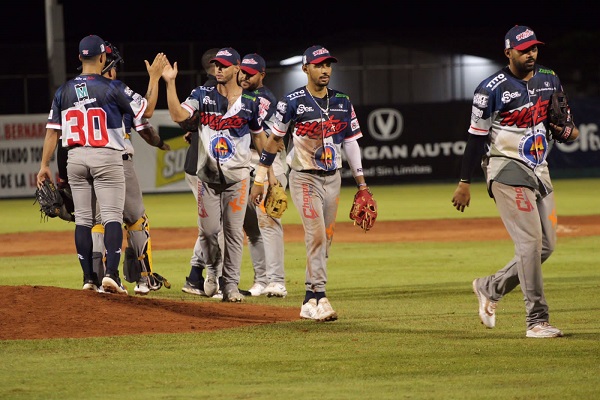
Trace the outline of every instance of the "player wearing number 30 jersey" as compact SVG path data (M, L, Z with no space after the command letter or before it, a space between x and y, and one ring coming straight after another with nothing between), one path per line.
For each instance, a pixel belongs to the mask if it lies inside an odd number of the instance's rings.
M97 199L105 231L104 241L106 250L106 274L101 282L106 292L128 293L121 283L118 270L123 236L122 228L125 191L125 183L122 154L125 148L123 116L127 114L133 116L136 129L142 129L141 117L151 118L157 99L158 83L167 58L159 52L152 65L145 61L150 77L146 98L134 92L121 82L103 77L101 73L106 61L106 42L94 34L81 39L79 46L79 58L82 63L82 73L64 84L56 91L48 120L40 170L38 174L38 186L46 179L52 179L49 163L58 142L58 136L62 135L62 145L68 149L67 175L73 195L75 222L75 244L84 277L83 289L95 289L92 261L92 239L91 230L94 222Z

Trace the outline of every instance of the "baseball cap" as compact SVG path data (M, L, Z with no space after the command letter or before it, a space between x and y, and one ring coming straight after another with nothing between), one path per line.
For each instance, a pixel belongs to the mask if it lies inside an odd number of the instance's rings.
M240 69L250 74L254 75L258 73L265 72L266 68L266 64L264 59L259 55L255 53L245 55L241 62Z
M217 53L210 61L211 63L217 61L226 66L235 65L240 64L240 57L238 52L234 49L230 47L225 48L221 48Z
M310 47L304 52L303 59L303 65L310 64L318 64L326 60L329 60L333 62L337 62L336 58L332 56L326 48L320 45L315 45Z
M79 46L79 52L82 57L93 57L101 54L105 52L105 41L96 35L90 35L85 37L80 41Z
M517 50L524 50L534 45L539 44L545 44L542 42L537 40L536 36L533 30L526 26L516 25L509 30L505 36L505 49L513 48Z

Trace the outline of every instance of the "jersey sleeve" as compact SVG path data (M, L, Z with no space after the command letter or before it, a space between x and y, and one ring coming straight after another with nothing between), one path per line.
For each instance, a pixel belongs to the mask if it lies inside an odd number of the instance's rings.
M287 97L285 97L278 101L275 111L269 120L269 124L271 129L271 132L276 135L281 137L285 136L285 135L292 120L292 109L295 107L290 107L289 100Z
M198 111L200 107L200 103L199 99L203 92L200 87L196 87L198 88L193 89L189 96L181 104L182 107L189 112L191 117L197 109Z
M64 85L57 90L54 96L51 107L48 117L46 128L60 130L62 125L61 104L62 92L64 89Z
M487 135L492 127L493 120L494 98L491 93L481 84L474 92L470 125L468 132L475 135Z
M363 136L353 105L348 101L351 112L350 114L350 118L349 131L345 137L343 142L355 141Z

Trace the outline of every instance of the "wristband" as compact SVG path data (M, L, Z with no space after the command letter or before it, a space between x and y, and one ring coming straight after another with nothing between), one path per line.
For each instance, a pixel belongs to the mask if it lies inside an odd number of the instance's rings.
M271 166L276 156L276 153L270 153L265 150L263 150L260 159L260 163L268 167L269 166Z
M259 185L264 185L264 182L267 175L268 169L268 168L260 164L257 168L255 178L254 177L255 184L259 183Z
M364 186L365 187L368 185L365 183L359 183L358 185L357 183L357 188L359 189Z
M460 179L460 183L465 183L470 184L471 182L470 180L466 179Z
M254 180L254 185L259 186L264 186L264 182L259 182L256 180Z

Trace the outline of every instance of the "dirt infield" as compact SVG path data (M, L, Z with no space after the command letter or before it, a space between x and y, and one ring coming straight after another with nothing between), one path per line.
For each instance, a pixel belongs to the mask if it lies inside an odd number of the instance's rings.
M68 338L160 333L192 332L207 331L253 325L299 320L299 308L269 306L245 303L239 304L229 304L208 300L204 302L192 301L175 301L135 296L103 295L91 292L53 287L35 286L0 286L0 301L5 307L0 308L0 340L21 339ZM350 223L337 224L334 242L434 242L500 240L509 238L499 218L464 219L388 222L377 222L373 230L365 234ZM53 254L75 254L73 231L6 234L0 235L0 257ZM163 229L154 228L152 232L154 250L192 249L197 230L193 228ZM560 217L558 231L559 237L595 236L600 234L600 216ZM286 242L303 241L303 231L301 225L288 225L283 227ZM52 237L52 248L43 245ZM90 318L92 309L94 318Z

